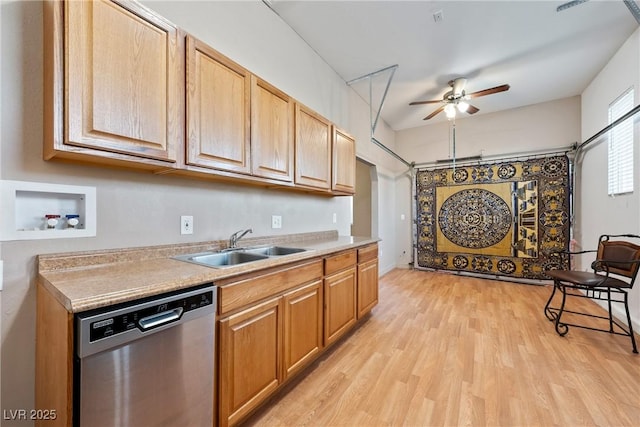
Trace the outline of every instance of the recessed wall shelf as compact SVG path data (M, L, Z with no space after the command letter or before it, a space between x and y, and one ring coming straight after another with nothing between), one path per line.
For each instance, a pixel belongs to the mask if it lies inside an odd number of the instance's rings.
M86 237L96 237L96 187L94 187L5 180L0 182L0 197L2 201L0 208L0 241ZM51 222L47 223L47 216L53 217Z

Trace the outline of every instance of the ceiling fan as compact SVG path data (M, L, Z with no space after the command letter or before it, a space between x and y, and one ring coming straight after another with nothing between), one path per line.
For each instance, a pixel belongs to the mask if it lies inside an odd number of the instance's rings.
M506 84L487 89L482 90L467 94L465 90L467 79L462 77L449 81L448 84L452 89L444 94L442 100L414 101L408 105L419 105L435 103L442 103L442 105L422 120L430 119L439 113L444 111L448 118L454 118L456 114L456 109L461 112L465 112L469 114L475 114L480 110L466 101L470 99L493 94L509 90L510 86Z

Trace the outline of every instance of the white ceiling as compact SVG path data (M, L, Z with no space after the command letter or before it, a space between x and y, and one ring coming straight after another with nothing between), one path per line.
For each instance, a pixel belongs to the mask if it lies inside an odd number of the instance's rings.
M457 77L467 77L466 93L506 84L512 86L509 91L473 99L471 103L481 110L476 115L579 95L639 25L621 0L592 0L560 12L555 9L564 1L429 1L349 1L269 0L271 6L346 82L392 65L398 65L380 116L395 130L415 127L447 119L443 112L427 122L422 120L440 105L408 106L411 101L438 99L449 89L446 82ZM383 73L371 79L374 105L379 104L390 73ZM369 101L369 78L351 85L365 100ZM433 15L437 10L442 12L443 20L436 24Z

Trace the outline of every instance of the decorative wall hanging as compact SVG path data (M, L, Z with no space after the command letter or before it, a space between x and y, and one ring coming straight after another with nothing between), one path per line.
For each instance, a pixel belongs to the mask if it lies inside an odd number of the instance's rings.
M548 279L543 273L550 268L560 268L558 257L550 256L554 252L568 249L570 237L570 214L569 160L565 155L527 160L432 170L419 170L416 175L417 203L417 267L469 272L529 279Z

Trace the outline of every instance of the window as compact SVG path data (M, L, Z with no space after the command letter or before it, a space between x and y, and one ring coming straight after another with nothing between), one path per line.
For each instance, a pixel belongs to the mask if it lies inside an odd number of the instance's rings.
M608 152L608 195L614 195L633 192L633 173L634 163L633 142L634 138L633 131L633 118L631 117L609 131ZM609 125L621 117L634 107L634 89L630 88L609 106L608 114Z

